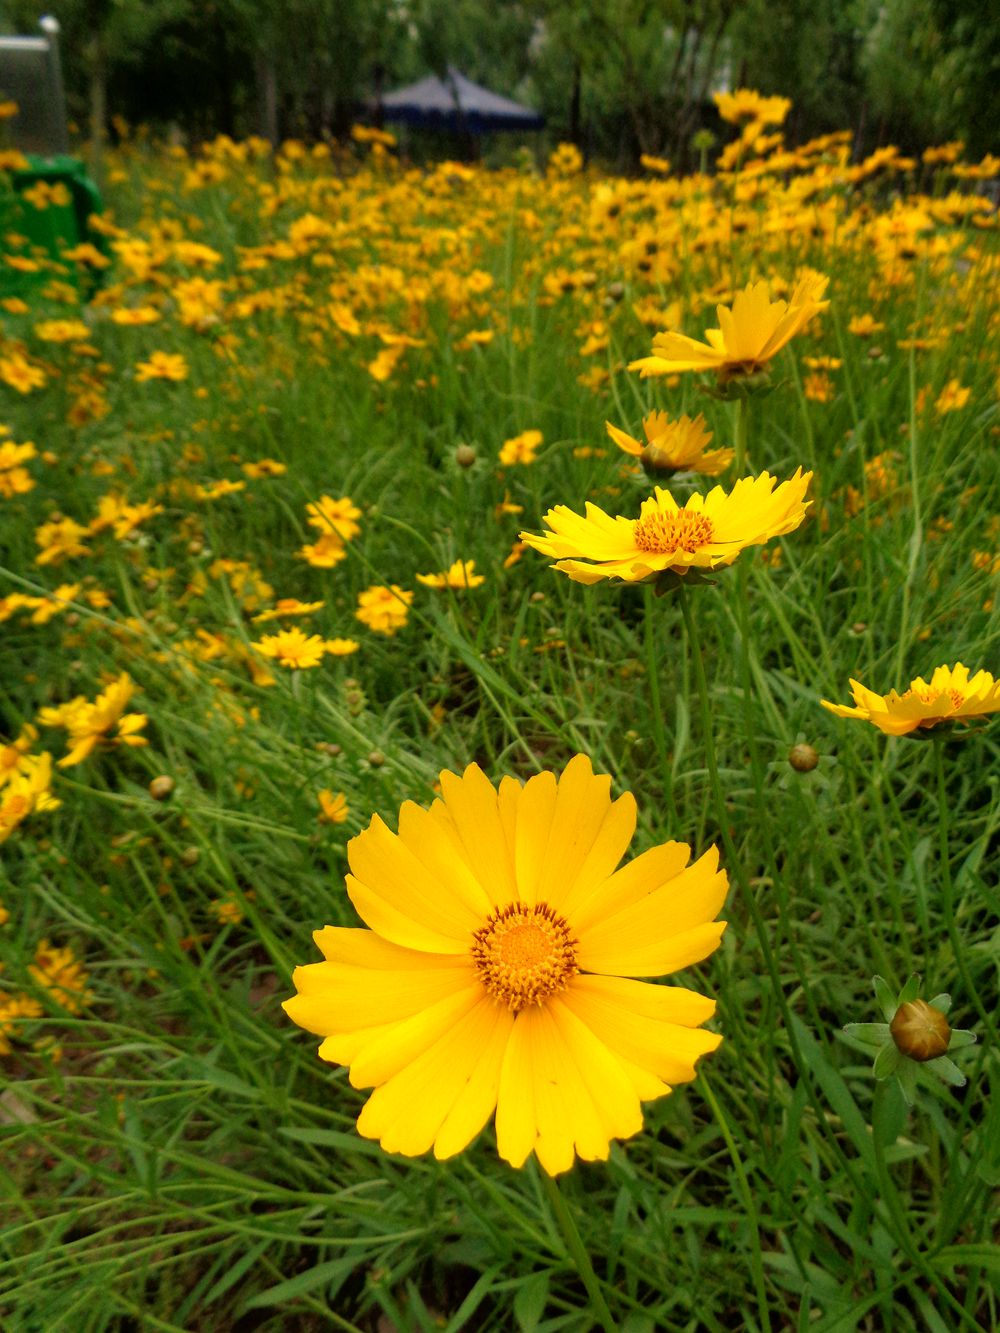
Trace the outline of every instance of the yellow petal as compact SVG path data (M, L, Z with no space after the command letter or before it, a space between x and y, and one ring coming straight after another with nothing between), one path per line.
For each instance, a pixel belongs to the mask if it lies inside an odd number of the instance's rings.
M513 1012L496 1005L494 1026L482 1044L478 1063L459 1094L441 1126L434 1143L434 1154L439 1160L451 1157L465 1148L484 1126L497 1105L501 1065L515 1020Z
M378 1139L385 1150L411 1156L427 1152L466 1084L476 1071L483 1049L489 1042L499 1018L497 1005L485 996L423 1054L374 1091L362 1111L357 1123L358 1131L365 1137Z
M481 923L481 915L466 902L448 892L448 886L431 874L399 837L391 832L379 817L375 815L368 829L348 843L348 857L354 877L348 877L349 892L364 920L374 929L380 929L363 912L358 900L368 901L366 893L354 894L360 886L380 899L397 915L410 923L414 930L466 945L471 934ZM439 945L415 943L412 939L389 933L386 937L409 947L440 949L445 952L455 952L455 947L441 949Z
M471 764L461 777L447 771L441 772L441 788L445 806L452 819L466 858L494 906L503 905L516 900L516 885L512 850L508 844L498 809L498 793L478 765ZM472 928L477 929L482 923L479 919Z
M680 1013L701 1013L703 1022L715 1005L692 992L680 991L682 998L678 1003L671 989L618 978L578 977L563 998L565 1003L598 1039L615 1054L671 1085L687 1081L695 1077L695 1063L699 1057L715 1049L722 1040L718 1035L666 1017L674 1008ZM656 1012L656 992L663 990L667 999L661 1014ZM640 992L652 992L648 997Z

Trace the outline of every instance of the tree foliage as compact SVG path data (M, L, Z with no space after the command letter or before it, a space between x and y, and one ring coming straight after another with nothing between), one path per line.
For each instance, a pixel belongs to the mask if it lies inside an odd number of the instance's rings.
M71 108L97 132L114 111L130 121L176 122L191 136L259 131L310 136L343 131L355 117L366 118L376 92L452 65L500 92L528 101L546 114L552 138L565 138L624 168L645 152L687 164L694 130L718 125L710 95L718 87L750 86L794 100L790 132L795 139L851 124L863 149L891 140L906 148L951 138L965 138L974 153L994 148L1000 116L1000 28L991 0L634 0L386 0L147 0L15 0L6 7L7 27L30 32L42 12L53 11L63 25L64 61Z

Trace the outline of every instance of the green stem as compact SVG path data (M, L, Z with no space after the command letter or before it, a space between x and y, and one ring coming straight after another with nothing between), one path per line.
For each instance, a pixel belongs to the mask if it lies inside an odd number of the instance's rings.
M944 738L933 737L931 743L934 753L937 785L939 862L941 881L942 912L956 967L968 997L975 1007L987 1033L994 1035L993 1020L982 1003L977 989L966 965L965 954L957 927L954 894L954 884L951 871L949 827L950 819L950 808L944 760Z
M598 1280L575 1223L555 1179L542 1168L540 1174L553 1218L564 1241L571 1259L586 1289L589 1298L591 1312L606 1333L619 1333L618 1325L611 1314L600 1288Z
M646 584L644 590L644 642L654 739L662 775L664 801L676 823L676 811L673 792L673 771L668 751L659 672L660 662L657 650L657 638L656 629L658 617L652 585Z
M753 1241L752 1268L762 1326L766 1329L770 1329L768 1304L762 1257L760 1234L752 1194L739 1151L722 1110L717 1101L705 1076L701 1074L698 1084L711 1109L728 1149L743 1200L746 1218L750 1228Z
M748 454L749 403L749 397L741 397L736 400L735 424L734 428L735 472L737 480L742 479L750 465Z

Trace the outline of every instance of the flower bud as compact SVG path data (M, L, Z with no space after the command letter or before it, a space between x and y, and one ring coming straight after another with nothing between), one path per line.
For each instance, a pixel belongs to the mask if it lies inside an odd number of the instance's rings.
M813 771L818 765L820 756L814 747L806 743L801 742L792 746L788 754L788 762L796 772L805 773Z
M150 783L148 789L150 797L157 801L162 801L169 797L175 786L173 778L167 775L162 775L153 779Z
M475 449L471 446L467 444L460 444L455 451L454 458L456 463L463 468L469 468L477 461L477 455Z
M947 1052L951 1034L951 1030L944 1014L921 998L901 1004L890 1024L890 1034L898 1050L914 1062L925 1062L938 1058Z

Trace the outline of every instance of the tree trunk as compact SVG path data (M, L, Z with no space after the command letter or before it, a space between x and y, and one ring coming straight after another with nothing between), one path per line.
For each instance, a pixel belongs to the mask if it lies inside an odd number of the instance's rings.
M276 71L272 60L266 54L258 57L256 71L259 103L260 133L276 147L278 141L278 104Z

